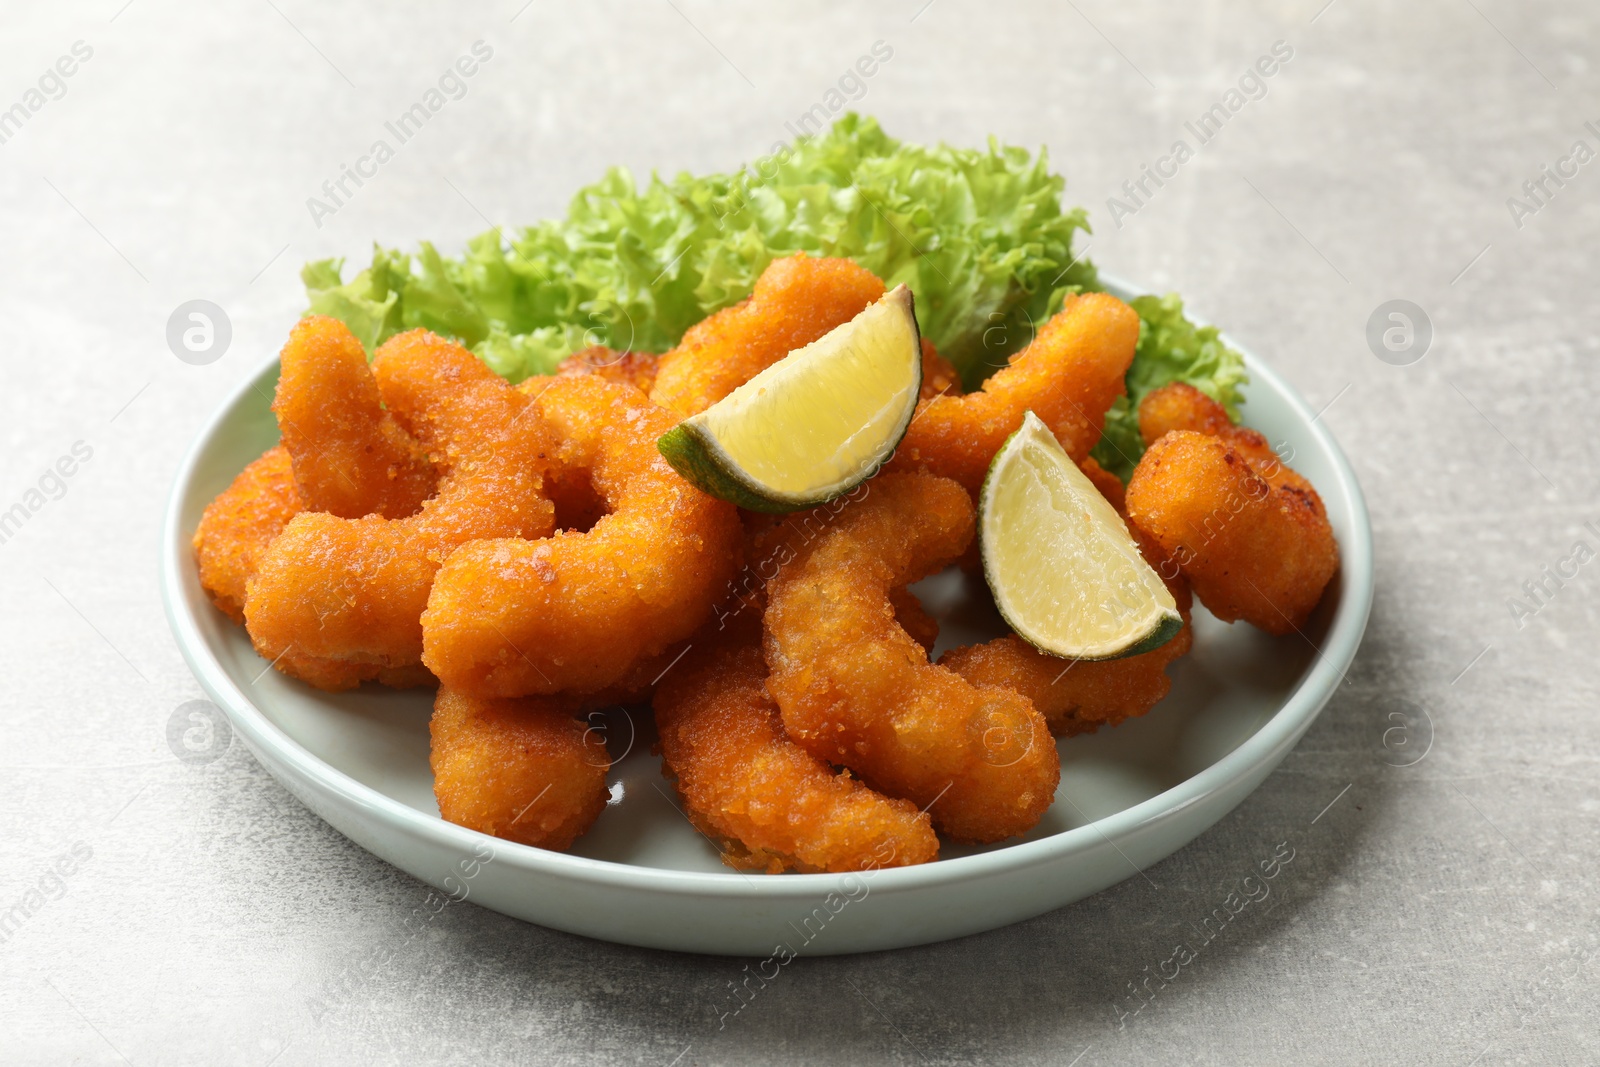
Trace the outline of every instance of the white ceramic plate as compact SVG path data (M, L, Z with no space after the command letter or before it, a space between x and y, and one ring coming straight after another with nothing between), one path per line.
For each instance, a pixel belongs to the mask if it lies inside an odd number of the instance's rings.
M276 358L253 375L211 419L182 462L167 511L163 537L162 588L170 625L195 675L258 759L287 789L351 841L452 896L550 927L629 944L693 952L769 956L781 945L798 954L852 953L920 944L992 929L1071 903L1136 874L1196 838L1250 793L1300 738L1341 680L1359 645L1373 596L1370 528L1358 481L1336 443L1292 389L1260 361L1247 355L1250 377L1244 419L1282 449L1321 493L1341 547L1342 567L1303 634L1272 638L1246 626L1221 624L1196 605L1194 652L1175 664L1173 692L1150 715L1096 735L1058 741L1063 774L1056 802L1033 833L984 849L945 846L937 863L853 875L749 875L730 871L679 811L654 755L648 711L616 710L600 722L617 761L610 772L613 802L571 853L556 853L490 838L440 820L431 789L427 728L432 693L366 687L348 694L326 695L265 668L243 632L210 605L197 580L189 542L204 506L278 436L269 405L278 372ZM950 572L916 589L942 626L940 649L992 637L1001 630L985 593Z

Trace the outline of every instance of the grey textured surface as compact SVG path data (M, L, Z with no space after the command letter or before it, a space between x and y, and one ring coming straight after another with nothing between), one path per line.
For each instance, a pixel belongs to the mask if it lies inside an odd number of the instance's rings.
M1543 1064L1600 1062L1595 954L1600 947L1597 567L1592 561L1520 626L1507 602L1600 527L1593 246L1600 237L1600 167L1587 165L1519 228L1505 202L1600 120L1592 63L1600 9L1574 2L1306 0L1251 4L904 2L765 10L687 0L584 6L535 3L318 5L302 1L9 3L0 40L0 107L8 107L79 39L94 55L0 152L0 511L81 440L94 454L1 550L0 910L39 888L44 903L0 944L0 1061L22 1063L596 1062L710 1064L875 1062ZM424 888L346 842L298 805L236 745L212 764L180 764L165 739L173 709L200 694L165 629L154 574L160 511L177 459L218 399L278 344L301 303L295 268L305 259L430 237L449 247L487 225L549 215L605 166L722 169L758 156L877 39L895 50L858 105L903 138L1044 143L1097 224L1092 254L1105 271L1173 290L1270 359L1324 413L1364 480L1376 533L1379 589L1369 634L1348 682L1285 765L1235 813L1176 857L1086 902L989 935L906 952L796 962L723 1030L716 1015L744 962L631 950L533 928L466 904L420 922ZM496 50L469 90L320 230L304 201L477 38ZM1105 202L1280 39L1295 57L1149 205L1114 227ZM1287 840L1296 856L1271 888L1144 1009L1132 991L1257 862ZM163 343L167 315L192 297L217 301L233 321L232 348L209 367L180 364ZM1369 313L1393 297L1422 304L1436 328L1432 350L1409 367L1379 362L1364 341ZM314 1014L307 996L353 961L384 961L335 1011ZM78 841L93 855L58 882L51 865Z

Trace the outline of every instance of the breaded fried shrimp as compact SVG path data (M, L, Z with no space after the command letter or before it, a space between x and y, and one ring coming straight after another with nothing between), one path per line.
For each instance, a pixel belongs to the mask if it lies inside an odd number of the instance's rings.
M795 555L767 587L764 649L771 673L767 688L779 705L788 735L816 758L852 768L870 787L928 809L936 826L960 840L995 841L1029 830L1052 801L1060 766L1044 720L1027 700L1010 690L970 684L948 669L929 663L926 650L897 623L888 593L959 558L974 534L974 509L965 491L952 481L923 474L883 475L867 483L871 491L833 516L815 539L794 547Z
M281 369L273 409L279 423L283 443L292 458L295 478L308 509L356 519L371 514L397 519L415 513L435 489L435 473L424 449L383 409L380 394L362 347L342 321L313 315L298 321L280 355Z
M1128 483L1126 501L1129 519L1171 555L1206 607L1224 622L1243 619L1270 633L1283 634L1298 628L1314 609L1338 565L1338 547L1319 498L1301 478L1281 465L1278 485L1261 474L1254 463L1225 438L1176 429L1165 434L1146 450Z
M948 651L938 662L976 685L1002 686L1028 699L1045 718L1053 735L1068 737L1090 732L1148 713L1169 691L1172 684L1165 667L1190 649L1193 635L1187 623L1173 638L1155 650L1141 655L1106 661L1072 661L1044 654L1014 634L984 644Z
M938 662L974 684L1004 686L1027 698L1045 718L1053 735L1066 736L1088 733L1148 713L1172 688L1165 668L1192 649L1193 638L1191 622L1192 594L1175 564L1143 530L1129 526L1142 553L1172 593L1185 625L1160 647L1138 655L1103 661L1075 661L1043 653L1014 633L983 644L948 650Z
M545 535L553 528L553 507L540 491L553 443L531 403L462 347L421 330L394 337L379 350L373 366L388 404L434 453L442 473L438 491L415 515L393 520L374 514L352 520L325 513L304 513L291 520L265 555L245 599L245 621L257 651L283 671L322 689L350 689L364 680L427 679L420 667L423 644L421 617L436 570L453 547L482 538Z
M606 773L611 761L601 736L588 728L563 701L549 698L479 699L442 687L436 697L430 730L434 791L443 819L500 838L553 850L564 850L593 823L607 803Z
M938 844L928 817L907 801L887 798L804 751L785 736L779 713L764 687L767 670L753 627L740 627L751 632L744 640L700 642L664 679L654 703L665 773L675 781L689 819L707 836L724 844L724 860L732 867L777 873L784 870L840 872L924 863L937 857Z
M659 358L653 354L629 350L620 353L604 346L597 345L582 350L567 357L560 362L556 371L556 377L567 377L596 375L612 381L633 386L648 395L654 384Z
M279 444L248 465L229 486L207 506L197 526L192 542L196 554L200 583L215 605L236 622L243 623L247 581L255 574L262 555L287 524L303 507L294 479L289 453Z
M772 261L758 278L751 296L741 303L715 313L688 330L677 347L660 357L651 396L655 403L685 417L699 413L772 364L851 319L884 295L885 287L877 277L848 259L818 258L800 254Z
M985 382L979 391L961 396L946 395L922 401L888 469L894 471L923 471L954 479L976 497L992 458L1030 410L1040 416L1075 462L1085 458L1100 436L1107 408L1125 391L1124 379L1139 337L1140 324L1137 314L1123 302L1102 292L1068 296L1062 310L1041 327L1032 342Z
M640 657L615 681L600 689L565 694L578 712L586 712L608 708L649 705L657 689L657 683L674 670L692 642L680 641L669 645L657 653Z
M610 510L587 532L566 531L542 540L487 539L457 549L438 573L424 618L425 662L447 685L480 695L503 696L601 689L619 680L634 662L690 635L711 616L712 604L739 566L742 531L735 507L694 489L669 466L654 444L678 420L634 389L593 376L554 378L537 396L538 409L558 440L556 467L585 471Z

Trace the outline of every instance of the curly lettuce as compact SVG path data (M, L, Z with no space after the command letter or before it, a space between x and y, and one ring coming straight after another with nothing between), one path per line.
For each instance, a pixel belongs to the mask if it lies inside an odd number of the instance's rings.
M397 332L421 326L459 340L511 381L551 372L562 357L589 345L657 352L670 348L695 321L745 298L770 260L798 252L851 258L893 285L904 282L915 292L920 327L973 387L1021 346L1068 292L1099 288L1094 265L1073 253L1074 236L1089 229L1085 210L1063 208L1064 179L1049 172L1046 154L991 142L983 149L914 145L887 136L875 120L850 113L822 135L807 137L731 174L656 176L641 184L619 167L575 195L564 218L540 222L511 235L493 229L470 239L460 257L445 256L425 242L413 254L375 246L370 264L345 281L342 260L313 261L302 272L311 312L342 319L369 350ZM1231 398L1240 376L1238 357L1217 342L1207 345L1180 312L1159 303L1148 312L1130 387L1168 375L1193 381L1220 399ZM1128 437L1129 407L1107 433L1116 454L1137 456L1137 432Z
M1109 410L1102 436L1092 454L1101 465L1126 481L1144 450L1137 419L1137 405L1149 392L1177 380L1192 385L1223 406L1231 419L1238 422L1242 387L1248 380L1241 355L1222 341L1217 327L1197 326L1184 315L1181 298L1171 293L1164 296L1144 295L1129 302L1141 318L1141 330L1134 360L1126 376L1127 395L1118 399Z

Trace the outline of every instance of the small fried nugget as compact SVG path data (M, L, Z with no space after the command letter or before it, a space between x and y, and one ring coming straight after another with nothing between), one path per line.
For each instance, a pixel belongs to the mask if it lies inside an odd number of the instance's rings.
M430 729L434 792L444 820L500 838L552 850L565 850L596 821L607 801L606 774L611 761L600 733L589 730L564 701L549 698L479 699L442 687L436 698Z
M303 507L295 481L288 450L276 445L250 464L206 507L192 539L201 584L215 605L237 623L243 623L246 588L268 546Z
M457 344L420 330L394 337L380 348L373 366L385 398L410 431L437 455L442 472L438 492L414 515L392 520L375 514L353 519L309 511L293 518L265 554L245 597L245 622L258 653L286 673L325 690L347 689L365 680L423 682L431 677L421 667L423 640L421 618L436 571L446 555L458 545L484 538L549 534L555 511L541 489L554 442L529 401Z
M736 868L767 871L840 872L924 863L937 858L938 844L928 816L908 801L887 798L804 751L785 736L778 710L763 686L767 671L754 627L740 627L750 634L745 640L700 642L664 679L654 703L665 773L675 781L689 819L707 836L723 843L725 862Z
M342 321L324 316L310 316L297 322L280 354L281 369L273 409L280 427L282 440L293 460L294 476L308 509L356 519L371 513L395 519L414 514L435 491L436 475L425 450L382 407L380 395L363 348Z
M1188 430L1214 436L1232 437L1238 435L1260 439L1260 435L1250 429L1235 425L1221 405L1190 384L1182 382L1173 382L1149 392L1140 403L1137 411L1140 433L1147 447L1172 430Z
M1338 566L1338 547L1321 502L1305 481L1281 464L1278 484L1267 478L1227 438L1174 429L1150 446L1136 467L1127 488L1126 505L1130 524L1147 533L1177 564L1206 608L1223 621L1245 620L1272 634L1284 634L1299 628L1316 606Z
M1282 461L1264 435L1253 429L1233 423L1222 406L1188 383L1174 382L1153 391L1142 400L1138 412L1141 436L1148 447L1170 431L1179 430L1198 432L1224 440L1246 459L1257 473L1275 488L1288 489L1306 494L1319 513L1323 513L1323 505L1309 482Z
M458 548L437 573L424 618L424 662L449 686L486 697L594 690L616 684L636 662L692 635L711 616L713 603L739 567L743 533L735 506L700 492L675 473L656 447L657 438L679 420L633 389L593 375L552 379L536 399L541 416L557 438L556 468L585 471L610 510L584 534L569 530L545 539L486 539Z
M607 347L595 345L567 357L559 363L556 372L556 377L597 376L622 384L631 385L647 395L652 391L660 358L653 354L630 350L619 353Z
M811 257L802 253L772 261L758 278L750 298L713 314L688 330L677 347L660 357L650 399L684 418L701 412L778 360L850 320L884 295L885 287L877 277L848 259Z
M908 800L929 811L937 828L961 840L988 842L1022 833L1034 826L1052 801L1059 776L1059 761L1044 719L1025 698L1005 688L972 685L948 669L929 663L927 651L897 623L888 593L947 565L964 552L974 533L974 508L964 489L950 480L923 474L882 475L865 484L870 490L825 520L812 540L796 537L788 544L795 556L767 586L764 649L771 674L766 685L780 707L787 735L817 759L850 767L873 789Z
M1068 296L1062 310L1041 327L1032 342L985 382L979 391L961 396L946 395L922 401L888 469L892 471L923 471L956 480L976 498L992 458L1030 410L1041 417L1074 460L1083 460L1100 437L1107 409L1125 390L1124 380L1139 338L1140 322L1136 313L1121 301L1103 292Z

